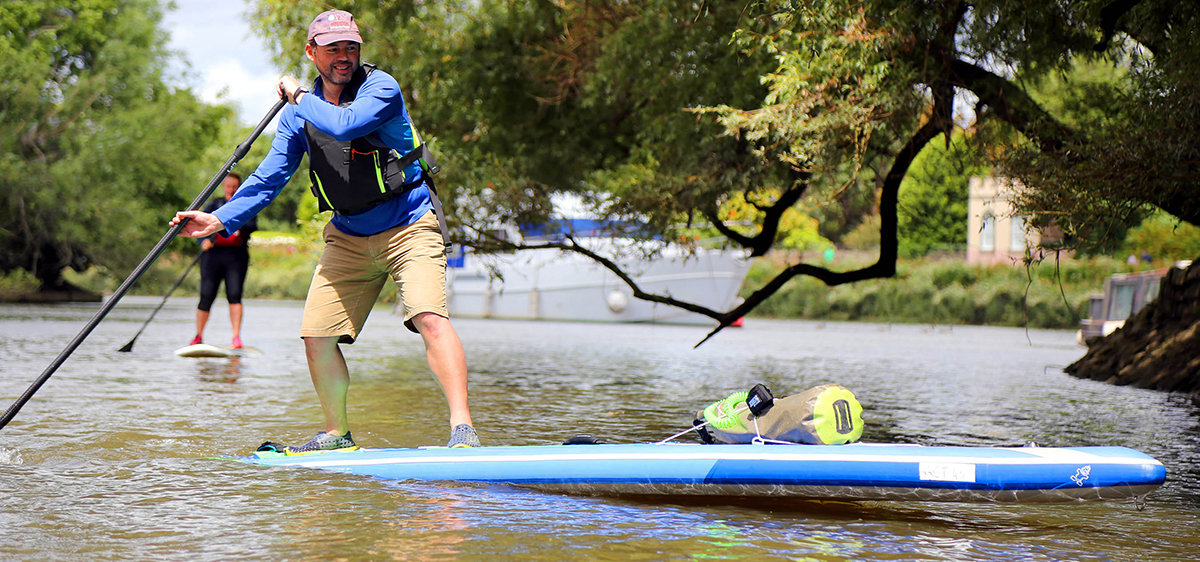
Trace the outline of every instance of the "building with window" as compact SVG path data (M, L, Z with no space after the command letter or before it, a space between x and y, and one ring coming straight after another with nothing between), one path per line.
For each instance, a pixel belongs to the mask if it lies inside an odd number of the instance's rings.
M969 188L967 246L967 263L989 265L997 263L1021 264L1028 248L1037 249L1042 239L1041 233L1034 229L1029 228L1024 217L1014 214L1012 200L1022 187L1007 178L989 177L976 177L970 179Z

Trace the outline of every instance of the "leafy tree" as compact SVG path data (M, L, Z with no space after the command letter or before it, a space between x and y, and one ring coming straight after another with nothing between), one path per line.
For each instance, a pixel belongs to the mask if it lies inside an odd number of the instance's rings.
M1170 262L1177 260L1195 260L1200 254L1200 226L1185 223L1161 211L1157 211L1137 226L1129 230L1124 240L1123 255L1131 255L1141 256L1142 252L1148 252L1153 259Z
M149 0L33 0L6 3L0 13L0 202L0 271L31 270L48 290L62 285L61 271L66 265L81 271L93 262L114 269L129 268L164 230L170 211L186 206L196 191L193 155L205 148L223 121L233 119L229 108L203 105L190 91L167 88L162 77L168 56L160 27L161 11L157 2Z
M786 238L781 222L798 208L832 227L819 233L833 239L857 227L866 209L878 212L879 259L864 268L842 272L803 262L791 264L731 312L711 311L635 290L635 296L707 313L726 325L751 310L796 275L810 275L832 285L894 275L900 248L900 192L917 158L938 137L954 131L956 98L970 100L976 134L967 139L995 168L1037 187L1022 212L1077 233L1092 215L1119 216L1151 204L1193 223L1200 208L1194 186L1197 66L1194 6L1155 0L1071 0L1044 5L1010 0L757 0L726 2L579 0L488 0L441 3L348 1L367 34L366 57L394 70L411 101L412 113L443 156L459 239L483 248L498 247L484 227L503 222L536 222L549 216L552 193L581 193L602 217L644 220L648 233L666 239L676 226L704 224L760 256ZM260 25L295 68L300 68L304 28L323 3L258 0ZM1077 80L1069 70L1081 60L1122 70L1057 103L1038 98L1032 87L1046 78ZM755 206L752 228L730 219L729 211L739 201ZM567 242L555 247L587 252Z
M779 52L780 70L766 78L772 90L763 105L749 109L720 108L718 113L730 133L760 139L760 147L779 147L770 159L791 166L800 155L806 168L826 174L851 161L880 179L881 254L878 263L855 272L838 272L796 263L764 290L794 274L810 274L831 285L894 274L898 243L897 199L915 158L938 135L952 130L955 91L969 92L978 127L990 133L974 138L993 166L1035 187L1019 205L1043 225L1054 220L1070 234L1081 234L1097 216L1122 219L1149 203L1191 222L1188 213L1200 200L1185 165L1195 162L1192 77L1196 72L1194 6L1178 7L1166 2L1062 2L1042 7L1003 0L905 2L880 0L813 2L802 6L787 2L758 2L759 15L777 24L774 34L741 34L746 42ZM1040 103L1027 86L1047 77L1071 79L1070 69L1082 59L1127 70L1130 80L1084 80L1080 94L1055 103ZM1154 150L1167 151L1170 173L1162 177L1145 169L1156 161ZM1183 120L1167 136L1152 133L1182 116ZM1105 75L1121 77L1125 71L1111 71Z
M293 231L299 228L299 221L308 218L303 209L304 201L308 200L312 208L316 210L317 203L309 188L310 184L306 159L293 175L287 186L270 205L258 215L260 230L274 230ZM236 119L223 121L212 143L202 152L196 155L195 173L189 186L204 186L229 158L234 149L247 138L253 127L241 125ZM263 133L233 170L245 180L257 167L269 151L272 139L271 133ZM213 193L212 198L224 197L224 193L220 188ZM192 187L197 193L200 187Z
M900 187L897 212L898 252L903 257L919 257L935 251L947 251L961 249L965 243L968 213L968 185L971 177L981 175L980 157L968 144L961 131L949 145L935 141L918 155Z
M1056 114L1048 103L1044 113L1031 113L1023 122L1029 133L1022 144L1002 154L1003 169L1037 188L1020 204L1035 215L1058 218L1057 223L1069 233L1097 232L1120 240L1126 226L1138 223L1147 212L1157 207L1192 225L1200 224L1200 192L1195 188L1200 165L1200 123L1200 46L1195 39L1200 23L1200 5L1162 1L1128 0L1124 1L1071 3L1060 11L1061 16L1084 21L1062 53L1091 58L1091 66L1107 67L1107 72L1092 71L1102 78L1077 80L1076 95L1065 99L1070 105Z

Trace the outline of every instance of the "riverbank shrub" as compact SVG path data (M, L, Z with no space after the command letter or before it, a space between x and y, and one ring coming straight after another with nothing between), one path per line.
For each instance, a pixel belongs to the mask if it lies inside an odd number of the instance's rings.
M251 260L244 289L244 297L248 299L289 300L304 300L321 252L321 245L315 238L279 232L260 232L255 234L250 250ZM164 296L194 257L192 246L186 245L186 251L167 251L156 261L129 291L129 295ZM82 288L105 294L111 294L128 273L123 271L118 274L94 267L82 273L67 271L65 275L68 281ZM172 295L172 297L199 298L199 268L195 266ZM396 291L393 283L385 283L379 302L390 304L396 302ZM223 287L218 294L219 300L224 298Z
M1084 260L1045 261L1028 265L973 266L958 260L901 260L897 265L897 277L829 287L811 277L793 278L777 293L752 312L753 316L789 319L799 318L838 321L866 321L908 323L1026 326L1036 328L1069 329L1076 327L1082 315L1086 315L1089 295L1103 291L1103 281L1114 273L1130 271L1130 266L1112 258L1103 257ZM754 263L743 289L743 296L747 296L775 275L781 267L769 258ZM836 264L838 268L858 268L859 263Z
M41 286L41 281L29 271L22 269L15 269L8 272L0 272L0 302L5 301L16 300L25 295L38 291Z
M954 258L900 260L896 277L830 287L811 277L795 277L750 315L784 319L1018 326L1040 328L1073 329L1087 312L1088 296L1102 291L1104 280L1116 273L1151 267L1141 264L1136 268L1114 258L1047 260L1027 266L973 266ZM260 242L251 248L252 263L245 290L246 298L304 300L320 251L319 243L304 236L259 232ZM192 246L186 246L187 251L170 251L164 254L131 289L130 295L163 296L192 259ZM789 261L804 255L792 252L783 259L761 258L753 264L742 290L743 298L764 285ZM84 289L111 294L127 273L115 275L92 268L83 274L67 272L67 281ZM872 254L841 251L830 267L840 270L861 268L875 260ZM176 291L174 297L197 298L199 273L192 271ZM379 301L391 305L397 300L394 284L386 283Z
M1132 228L1126 236L1122 255L1133 255L1140 258L1144 251L1154 259L1167 263L1179 260L1194 260L1200 257L1200 227L1182 221L1163 211L1157 211L1136 227Z

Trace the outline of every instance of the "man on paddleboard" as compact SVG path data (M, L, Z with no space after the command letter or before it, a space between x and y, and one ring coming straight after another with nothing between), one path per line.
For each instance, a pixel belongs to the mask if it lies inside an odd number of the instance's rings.
M203 343L203 334L210 316L211 307L217 295L220 284L224 281L232 329L232 348L239 349L243 348L240 333L243 316L242 294L249 263L248 243L250 236L257 228L256 218L252 216L240 227L227 236L222 233L216 233L199 241L203 252L200 262L200 298L196 313L196 334L190 345ZM203 210L212 213L232 198L241 183L241 175L231 171L223 181L224 197L213 200Z
M436 170L409 117L396 79L360 61L361 35L351 13L333 9L317 16L309 26L305 53L320 75L307 92L294 77L284 76L278 86L290 104L281 111L277 131L268 155L230 201L212 213L186 211L177 213L171 224L190 218L180 234L196 238L235 230L270 203L289 180L306 152L309 156L311 186L321 209L336 212L323 231L325 247L308 292L301 331L312 379L323 408L326 428L305 444L285 447L286 454L355 449L345 409L350 376L339 343L354 343L388 276L396 282L408 329L422 336L430 367L450 406L451 447L479 446L468 408L467 373L464 349L448 318L445 276L447 238L431 176Z

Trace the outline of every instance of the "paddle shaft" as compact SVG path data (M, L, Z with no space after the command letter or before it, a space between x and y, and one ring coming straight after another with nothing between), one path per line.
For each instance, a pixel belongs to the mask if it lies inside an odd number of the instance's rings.
M159 256L189 221L185 219L170 229L95 314L80 333L76 335L66 347L34 382L8 409L0 419L0 429L4 428L28 401L106 316L130 288ZM287 102L282 98L270 110L245 141L239 144L230 158L204 189L194 200L187 210L196 210L207 200L232 169L248 152L252 144Z
M203 250L194 257L194 258L185 269L182 274L167 292L164 296L163 299L155 309L147 320L131 340L124 346L117 350L121 352L131 352L135 341L149 324L165 304L171 295L185 279L192 268L196 265L203 255Z

